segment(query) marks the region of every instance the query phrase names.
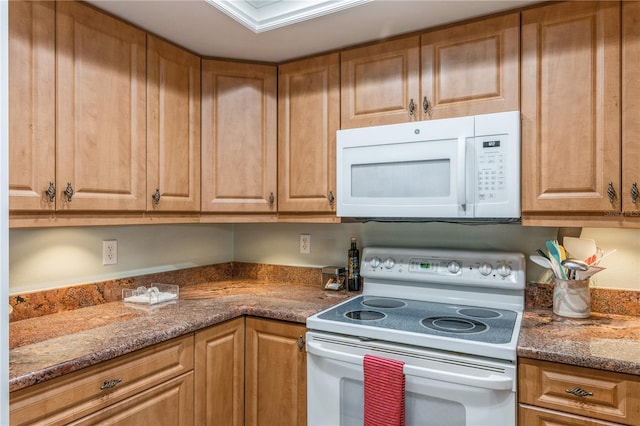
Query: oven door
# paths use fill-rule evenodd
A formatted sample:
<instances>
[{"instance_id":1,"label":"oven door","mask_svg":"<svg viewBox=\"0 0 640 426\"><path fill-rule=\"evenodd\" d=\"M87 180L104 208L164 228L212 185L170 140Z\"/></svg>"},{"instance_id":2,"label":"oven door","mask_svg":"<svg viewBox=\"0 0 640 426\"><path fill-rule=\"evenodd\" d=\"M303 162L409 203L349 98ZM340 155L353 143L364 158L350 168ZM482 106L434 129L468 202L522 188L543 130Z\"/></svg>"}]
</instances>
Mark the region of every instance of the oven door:
<instances>
[{"instance_id":1,"label":"oven door","mask_svg":"<svg viewBox=\"0 0 640 426\"><path fill-rule=\"evenodd\" d=\"M356 338L312 331L307 333L308 425L362 425L364 416L363 355L368 354L405 362L405 425L436 426L473 426L499 425L512 426L516 424L515 367L512 363L467 357L377 341L362 341Z\"/></svg>"},{"instance_id":2,"label":"oven door","mask_svg":"<svg viewBox=\"0 0 640 426\"><path fill-rule=\"evenodd\" d=\"M342 130L337 132L337 215L347 217L375 217L380 218L407 217L461 218L473 216L473 209L467 206L468 193L467 182L472 176L467 176L468 168L467 161L473 166L473 160L467 160L467 147L473 147L474 117L461 117L450 119Z\"/></svg>"}]
</instances>

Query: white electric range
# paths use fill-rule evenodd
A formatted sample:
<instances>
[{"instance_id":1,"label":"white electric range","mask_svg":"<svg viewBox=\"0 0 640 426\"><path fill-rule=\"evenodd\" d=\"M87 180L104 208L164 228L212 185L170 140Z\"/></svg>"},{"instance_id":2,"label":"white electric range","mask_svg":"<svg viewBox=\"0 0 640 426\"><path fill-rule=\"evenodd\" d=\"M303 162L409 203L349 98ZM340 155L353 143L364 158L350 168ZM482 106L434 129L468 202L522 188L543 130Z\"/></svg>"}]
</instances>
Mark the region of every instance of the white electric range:
<instances>
[{"instance_id":1,"label":"white electric range","mask_svg":"<svg viewBox=\"0 0 640 426\"><path fill-rule=\"evenodd\" d=\"M524 308L525 258L521 253L370 247L363 250L361 273L363 277L363 293L307 319L308 382L309 403L308 410L309 424L362 424L362 358L367 354L404 361L407 386L407 424L436 425L513 425L516 420L516 347ZM433 416L434 407L442 414Z\"/></svg>"}]
</instances>

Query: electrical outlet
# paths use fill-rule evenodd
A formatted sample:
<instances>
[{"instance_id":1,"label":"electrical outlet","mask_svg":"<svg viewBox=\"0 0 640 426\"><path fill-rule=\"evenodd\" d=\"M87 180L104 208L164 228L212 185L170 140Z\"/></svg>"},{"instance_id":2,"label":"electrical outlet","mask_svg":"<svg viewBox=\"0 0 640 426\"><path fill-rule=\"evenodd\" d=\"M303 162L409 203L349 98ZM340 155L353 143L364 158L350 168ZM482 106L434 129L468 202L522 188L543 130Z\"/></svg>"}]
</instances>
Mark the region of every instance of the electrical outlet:
<instances>
[{"instance_id":1,"label":"electrical outlet","mask_svg":"<svg viewBox=\"0 0 640 426\"><path fill-rule=\"evenodd\" d=\"M310 254L310 249L311 239L309 234L300 234L299 237L299 252L302 254Z\"/></svg>"},{"instance_id":2,"label":"electrical outlet","mask_svg":"<svg viewBox=\"0 0 640 426\"><path fill-rule=\"evenodd\" d=\"M117 240L103 240L103 265L112 265L117 264Z\"/></svg>"}]
</instances>

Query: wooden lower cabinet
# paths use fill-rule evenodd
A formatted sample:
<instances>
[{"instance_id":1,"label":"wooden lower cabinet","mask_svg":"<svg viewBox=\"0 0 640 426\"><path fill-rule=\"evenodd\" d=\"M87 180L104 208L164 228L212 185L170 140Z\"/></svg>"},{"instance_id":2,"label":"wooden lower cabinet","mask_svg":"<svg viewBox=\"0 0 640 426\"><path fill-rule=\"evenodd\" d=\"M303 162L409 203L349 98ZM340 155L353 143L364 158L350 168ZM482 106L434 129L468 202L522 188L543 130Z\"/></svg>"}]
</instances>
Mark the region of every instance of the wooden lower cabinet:
<instances>
[{"instance_id":1,"label":"wooden lower cabinet","mask_svg":"<svg viewBox=\"0 0 640 426\"><path fill-rule=\"evenodd\" d=\"M518 365L519 419L518 423L522 426L539 425L606 425L619 424L640 426L640 376L605 371L550 362L521 358Z\"/></svg>"},{"instance_id":2,"label":"wooden lower cabinet","mask_svg":"<svg viewBox=\"0 0 640 426\"><path fill-rule=\"evenodd\" d=\"M246 322L245 391L245 424L249 426L260 425L298 426L306 424L306 354L304 340L306 329L304 325L290 323L279 321L247 317Z\"/></svg>"},{"instance_id":3,"label":"wooden lower cabinet","mask_svg":"<svg viewBox=\"0 0 640 426\"><path fill-rule=\"evenodd\" d=\"M191 372L193 368L193 334L159 344L14 392L10 396L10 425L106 424L133 425L193 425L193 380Z\"/></svg>"},{"instance_id":4,"label":"wooden lower cabinet","mask_svg":"<svg viewBox=\"0 0 640 426\"><path fill-rule=\"evenodd\" d=\"M244 359L245 321L243 316L208 328L195 334L195 405L195 425L238 426L244 425Z\"/></svg>"},{"instance_id":5,"label":"wooden lower cabinet","mask_svg":"<svg viewBox=\"0 0 640 426\"><path fill-rule=\"evenodd\" d=\"M116 404L110 406L93 414L71 423L69 425L110 425L127 426L156 425L194 425L193 404L193 371L170 380Z\"/></svg>"}]
</instances>

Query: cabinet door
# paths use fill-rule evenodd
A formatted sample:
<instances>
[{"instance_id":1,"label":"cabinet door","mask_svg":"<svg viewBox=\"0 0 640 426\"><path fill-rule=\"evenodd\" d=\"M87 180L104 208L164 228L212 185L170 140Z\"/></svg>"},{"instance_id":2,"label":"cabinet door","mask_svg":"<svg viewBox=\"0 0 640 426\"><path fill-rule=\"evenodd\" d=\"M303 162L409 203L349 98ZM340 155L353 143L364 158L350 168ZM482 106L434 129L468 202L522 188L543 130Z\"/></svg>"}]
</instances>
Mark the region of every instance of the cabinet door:
<instances>
[{"instance_id":1,"label":"cabinet door","mask_svg":"<svg viewBox=\"0 0 640 426\"><path fill-rule=\"evenodd\" d=\"M422 34L421 45L422 96L419 102L419 106L424 118L441 118L519 110L519 63L520 19L519 13L496 17L466 24L454 26Z\"/></svg>"},{"instance_id":2,"label":"cabinet door","mask_svg":"<svg viewBox=\"0 0 640 426\"><path fill-rule=\"evenodd\" d=\"M244 425L244 352L245 330L244 317L216 325L195 334L195 425L219 425L240 426Z\"/></svg>"},{"instance_id":3,"label":"cabinet door","mask_svg":"<svg viewBox=\"0 0 640 426\"><path fill-rule=\"evenodd\" d=\"M12 211L22 210L31 211L37 210L55 210L55 188L52 188L53 196L51 200L46 194L51 182L55 185L55 10L55 2L10 1L9 6L9 109L9 207Z\"/></svg>"},{"instance_id":4,"label":"cabinet door","mask_svg":"<svg viewBox=\"0 0 640 426\"><path fill-rule=\"evenodd\" d=\"M193 406L193 372L189 372L136 395L130 398L110 406L91 415L69 424L70 425L107 425L130 426L148 425L161 426L185 426L194 425Z\"/></svg>"},{"instance_id":5,"label":"cabinet door","mask_svg":"<svg viewBox=\"0 0 640 426\"><path fill-rule=\"evenodd\" d=\"M638 66L640 62L640 2L625 1L621 3L623 8L622 19L623 30L622 73L622 184L621 189L622 209L625 214L640 219L640 195L633 196L640 190L640 70Z\"/></svg>"},{"instance_id":6,"label":"cabinet door","mask_svg":"<svg viewBox=\"0 0 640 426\"><path fill-rule=\"evenodd\" d=\"M617 197L611 202L607 194L610 183L619 194L620 168L620 7L619 2L565 2L528 10L522 12L522 194L522 213L591 212L620 211L620 201Z\"/></svg>"},{"instance_id":7,"label":"cabinet door","mask_svg":"<svg viewBox=\"0 0 640 426\"><path fill-rule=\"evenodd\" d=\"M57 162L58 210L144 210L146 182L146 37L144 32L81 3L68 1L57 2L56 26L57 66L56 80L57 100ZM68 183L74 191L70 202L62 194Z\"/></svg>"},{"instance_id":8,"label":"cabinet door","mask_svg":"<svg viewBox=\"0 0 640 426\"><path fill-rule=\"evenodd\" d=\"M420 98L419 77L420 59L419 36L405 38L344 51L341 54L341 129L407 122L420 119Z\"/></svg>"},{"instance_id":9,"label":"cabinet door","mask_svg":"<svg viewBox=\"0 0 640 426\"><path fill-rule=\"evenodd\" d=\"M200 58L176 46L152 36L148 36L147 65L148 70L147 81L147 192L146 205L148 211L199 211L200 207Z\"/></svg>"},{"instance_id":10,"label":"cabinet door","mask_svg":"<svg viewBox=\"0 0 640 426\"><path fill-rule=\"evenodd\" d=\"M520 358L518 365L518 389L519 399L521 403L557 411L595 418L606 421L636 426L640 424L640 401L637 397L640 387L640 376L625 374L563 364L524 358Z\"/></svg>"},{"instance_id":11,"label":"cabinet door","mask_svg":"<svg viewBox=\"0 0 640 426\"><path fill-rule=\"evenodd\" d=\"M286 64L279 67L278 92L278 211L283 212L335 212L335 154L336 132L339 128L340 112L339 89L339 54L335 53L323 56Z\"/></svg>"},{"instance_id":12,"label":"cabinet door","mask_svg":"<svg viewBox=\"0 0 640 426\"><path fill-rule=\"evenodd\" d=\"M289 425L294 426L306 424L306 353L304 347L304 337L306 329L303 325L248 317L246 321L246 361L245 420L247 425Z\"/></svg>"},{"instance_id":13,"label":"cabinet door","mask_svg":"<svg viewBox=\"0 0 640 426\"><path fill-rule=\"evenodd\" d=\"M276 212L277 173L277 68L273 66L210 60L202 60L202 67L202 212Z\"/></svg>"},{"instance_id":14,"label":"cabinet door","mask_svg":"<svg viewBox=\"0 0 640 426\"><path fill-rule=\"evenodd\" d=\"M542 426L557 426L561 425L570 426L614 426L617 424L576 415L530 406L520 404L518 411L518 426L525 426L535 425Z\"/></svg>"}]
</instances>

